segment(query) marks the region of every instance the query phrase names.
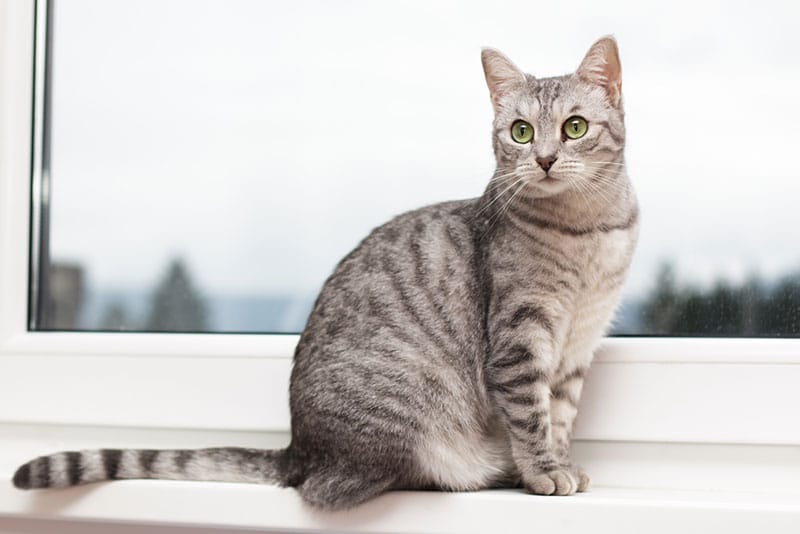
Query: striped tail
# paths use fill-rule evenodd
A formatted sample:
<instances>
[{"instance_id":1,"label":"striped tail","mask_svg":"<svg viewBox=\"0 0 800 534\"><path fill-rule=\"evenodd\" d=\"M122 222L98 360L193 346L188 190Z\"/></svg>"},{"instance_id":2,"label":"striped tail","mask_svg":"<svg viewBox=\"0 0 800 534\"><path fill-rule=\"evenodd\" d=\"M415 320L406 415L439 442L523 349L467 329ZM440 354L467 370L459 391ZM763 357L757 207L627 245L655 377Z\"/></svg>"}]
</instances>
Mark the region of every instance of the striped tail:
<instances>
[{"instance_id":1,"label":"striped tail","mask_svg":"<svg viewBox=\"0 0 800 534\"><path fill-rule=\"evenodd\" d=\"M25 489L46 488L60 488L101 481L121 479L159 479L205 481L287 484L288 472L288 455L286 450L266 450L239 448L208 448L193 450L135 450L105 449L74 452L62 452L37 458L21 466L14 475L13 482L17 488Z\"/></svg>"}]
</instances>

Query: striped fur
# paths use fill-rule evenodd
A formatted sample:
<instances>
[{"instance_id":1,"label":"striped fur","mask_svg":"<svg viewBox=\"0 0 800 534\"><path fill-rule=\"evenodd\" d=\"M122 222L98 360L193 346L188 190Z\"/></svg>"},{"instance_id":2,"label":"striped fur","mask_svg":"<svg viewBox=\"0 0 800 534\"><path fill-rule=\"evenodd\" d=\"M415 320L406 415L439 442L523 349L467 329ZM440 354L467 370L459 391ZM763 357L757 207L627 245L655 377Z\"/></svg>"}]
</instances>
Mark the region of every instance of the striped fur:
<instances>
[{"instance_id":1,"label":"striped fur","mask_svg":"<svg viewBox=\"0 0 800 534\"><path fill-rule=\"evenodd\" d=\"M284 451L273 451L238 448L210 448L194 450L130 450L108 449L63 452L37 458L19 468L13 478L14 485L24 489L50 487L60 488L100 481L126 479L158 479L191 480L285 484L285 471L286 455Z\"/></svg>"},{"instance_id":2,"label":"striped fur","mask_svg":"<svg viewBox=\"0 0 800 534\"><path fill-rule=\"evenodd\" d=\"M269 451L229 448L188 451L102 450L60 453L35 459L18 469L13 482L20 488L62 487L111 479L152 478L268 483L295 487L309 504L326 509L348 508L390 489L425 488L468 490L520 484L533 493L566 495L587 489L589 477L569 460L570 437L584 380L597 344L611 320L636 242L639 212L624 166L624 128L618 58L614 41L604 37L593 46L574 75L540 79L524 74L499 52L484 50L482 59L494 109L493 143L498 169L480 198L438 204L400 215L374 231L341 261L322 289L296 350L290 388L292 440L287 450ZM586 119L589 128L580 139L568 139L561 129L565 120L576 114ZM511 125L522 118L534 127L534 141L520 145L511 138Z\"/></svg>"}]
</instances>

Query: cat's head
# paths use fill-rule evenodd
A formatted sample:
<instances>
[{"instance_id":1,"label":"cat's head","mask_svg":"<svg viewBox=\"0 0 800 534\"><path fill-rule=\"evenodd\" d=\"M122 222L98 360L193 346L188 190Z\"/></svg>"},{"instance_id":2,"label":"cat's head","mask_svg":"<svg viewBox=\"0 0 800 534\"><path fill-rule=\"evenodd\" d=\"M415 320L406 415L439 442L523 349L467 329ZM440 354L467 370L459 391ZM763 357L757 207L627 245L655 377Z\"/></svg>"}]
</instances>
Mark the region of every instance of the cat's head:
<instances>
[{"instance_id":1,"label":"cat's head","mask_svg":"<svg viewBox=\"0 0 800 534\"><path fill-rule=\"evenodd\" d=\"M524 73L499 51L488 49L482 50L482 62L495 113L493 128L493 143L497 164L496 180L499 186L525 183L524 194L534 198L552 196L568 190L590 193L611 185L620 173L625 136L621 92L621 71L616 42L612 37L603 37L592 46L574 74L540 79Z\"/></svg>"}]
</instances>

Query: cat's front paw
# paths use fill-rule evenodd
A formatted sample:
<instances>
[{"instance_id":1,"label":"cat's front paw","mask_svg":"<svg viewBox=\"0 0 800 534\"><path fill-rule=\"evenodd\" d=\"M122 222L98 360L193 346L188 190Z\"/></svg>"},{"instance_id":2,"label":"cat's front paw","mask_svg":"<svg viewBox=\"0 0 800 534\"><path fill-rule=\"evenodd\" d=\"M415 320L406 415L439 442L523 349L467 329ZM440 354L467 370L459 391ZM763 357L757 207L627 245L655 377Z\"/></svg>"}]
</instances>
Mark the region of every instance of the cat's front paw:
<instances>
[{"instance_id":1,"label":"cat's front paw","mask_svg":"<svg viewBox=\"0 0 800 534\"><path fill-rule=\"evenodd\" d=\"M588 474L579 466L572 464L568 464L562 467L571 473L573 477L577 482L577 492L583 492L587 490L590 484L590 478Z\"/></svg>"},{"instance_id":2,"label":"cat's front paw","mask_svg":"<svg viewBox=\"0 0 800 534\"><path fill-rule=\"evenodd\" d=\"M538 495L572 495L579 490L579 481L573 474L569 468L559 467L552 470L544 471L531 475L523 477L523 483L526 489L531 493ZM588 486L588 477L586 477L587 484Z\"/></svg>"}]
</instances>

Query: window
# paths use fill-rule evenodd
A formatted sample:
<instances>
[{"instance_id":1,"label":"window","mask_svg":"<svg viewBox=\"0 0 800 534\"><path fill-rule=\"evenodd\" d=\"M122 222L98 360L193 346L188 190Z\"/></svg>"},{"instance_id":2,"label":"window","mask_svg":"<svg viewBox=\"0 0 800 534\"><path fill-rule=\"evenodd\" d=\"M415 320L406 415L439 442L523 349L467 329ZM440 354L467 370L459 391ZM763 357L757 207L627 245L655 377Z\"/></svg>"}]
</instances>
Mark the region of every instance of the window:
<instances>
[{"instance_id":1,"label":"window","mask_svg":"<svg viewBox=\"0 0 800 534\"><path fill-rule=\"evenodd\" d=\"M34 1L0 2L0 296L0 426L18 422L29 426L31 435L40 436L38 426L56 423L54 434L67 425L91 425L104 435L126 435L117 428L138 428L142 439L129 439L131 446L144 445L155 435L148 429L205 429L211 433L229 430L255 431L254 440L271 431L272 444L287 439L288 417L286 390L296 336L79 332L45 332L28 328L29 219L42 204L28 205L31 197L40 198L39 181L31 182L30 163L41 156L43 116L40 100L35 117L30 113L35 84L41 86L41 75L34 85L31 79L35 57L41 65L46 52L40 38L34 51ZM661 156L665 146L675 146L668 136L653 138L660 126L653 113L668 122L676 115L699 117L699 111L683 112L668 98L684 89L670 79L682 68L691 68L690 83L710 79L712 72L741 76L733 59L750 58L750 77L766 71L762 92L772 95L758 102L762 106L778 108L777 98L791 87L793 62L777 58L797 48L789 32L761 32L762 40L748 49L725 40L732 21L747 16L753 32L769 23L777 29L791 19L788 7L773 4L768 20L758 12L712 12L704 6L693 6L699 21L715 20L722 26L699 25L692 35L713 35L723 44L703 47L701 41L679 40L687 43L683 48L662 50L652 42L668 43L644 22L670 18L670 13L653 12L645 16L634 7L617 17L613 11L579 29L585 40L557 37L566 49L542 54L542 65L533 60L530 33L522 35L507 26L519 18L505 15L494 23L486 17L472 24L487 28L487 37L480 44L492 44L506 51L524 67L548 74L560 73L581 55L590 40L614 26L622 47L630 138L630 167L639 187L650 237L645 231L636 265L641 281L632 276L628 297L646 295L652 278L657 278L663 256L675 256L672 272L663 268L661 277L676 279L676 288L688 280L701 287L705 280L694 259L717 242L713 240L698 241L702 232L717 228L738 239L723 241L730 259L743 243L760 252L762 278L775 280L792 270L792 211L784 209L766 213L765 202L758 202L755 185L748 192L758 210L749 212L754 226L772 229L776 242L762 245L740 220L747 220L744 209L725 208L734 200L719 200L697 218L698 234L674 231L686 222L671 215L695 212L690 197L672 189L669 172L677 163ZM607 340L590 373L576 435L584 449L601 450L593 460L603 462L627 449L620 444L647 448L659 461L676 451L721 446L720 458L731 460L725 451L731 449L747 451L740 465L755 465L768 458L777 465L785 460L774 460L773 452L779 448L789 458L800 442L800 427L785 423L796 419L795 407L800 405L798 339L697 339L641 338ZM485 126L491 116L477 59L478 46L457 44L425 73L443 75L443 84L454 77L463 82L454 97L438 87L413 97L415 101L435 89L444 107L434 109L430 121L449 131L453 117L464 122L456 131L477 131L476 138L466 141L418 130L405 151L419 150L419 164L464 165L465 172L476 170L462 160L483 153L485 168L473 176L464 178L438 171L423 175L430 178L450 175L441 192L417 187L420 197L392 205L408 189L394 183L388 192L377 185L363 205L366 211L357 213L338 207L337 220L351 221L353 242L371 226L384 220L390 210L398 211L417 204L479 191L492 167ZM54 4L52 41L51 162L47 165L34 165L34 169L46 169L45 178L51 178L50 258L57 264L84 260L80 256L58 252L59 230L57 213L61 188L68 188L59 166L58 129L58 10L82 5L74 2ZM773 136L775 153L764 159L761 185L772 190L772 208L790 202L793 194L792 168L776 171L792 133ZM757 127L741 134L757 146L765 149L764 125L775 126L769 114L759 115L754 105L745 114ZM211 286L193 258L183 253L193 283L208 305ZM146 302L173 255L167 254L154 267L143 298ZM740 144L734 150L710 149L706 167L721 168L725 155L745 153ZM634 462L635 480L679 481L684 471L662 480ZM726 472L737 479L745 487L765 487L748 475L761 468ZM443 29L456 37L469 29L464 15L449 14L457 29ZM96 268L87 266L82 277L89 292L97 285ZM284 232L300 237L314 230L278 221ZM629 49L647 45L660 62L650 67L649 58ZM415 63L426 61L431 52L417 52L414 38L408 37ZM699 487L717 483L716 474L691 477ZM723 97L711 98L706 90L697 101L716 108ZM559 12L541 12L566 27L572 23ZM647 246L660 250L645 269L643 263ZM696 66L708 49L717 52L716 60ZM657 97L636 101L649 87L658 87ZM684 144L686 159L705 145ZM790 488L791 471L776 468L787 482L781 487ZM683 160L686 169L700 165L692 158ZM148 190L164 193L161 183L150 184ZM736 212L718 220L708 213ZM44 20L40 15L35 24L43 36ZM688 254L672 254L680 246L690 247ZM439 7L426 5L424 13L436 13ZM709 457L689 454L690 463ZM725 45L742 52L732 58ZM190 153L191 158L205 157L199 149ZM318 248L312 260L324 263ZM788 106L782 117L791 119L793 111ZM328 270L339 255L330 253ZM209 208L202 215L221 218ZM592 4L577 6L592 14ZM373 209L373 198L385 204ZM733 270L725 275L737 284ZM393 19L412 24L392 12ZM410 81L406 91L417 91ZM111 223L107 220L96 220L96 225ZM349 13L335 20L348 21ZM746 154L740 158L745 162L752 160ZM752 82L737 78L739 85ZM182 15L194 12L187 6ZM765 60L759 66L754 56ZM612 462L607 472L616 472ZM447 158L435 159L447 151ZM39 1L40 13L46 2ZM390 60L400 62L396 53ZM305 3L297 9L310 9ZM770 443L770 449L757 448Z\"/></svg>"},{"instance_id":2,"label":"window","mask_svg":"<svg viewBox=\"0 0 800 534\"><path fill-rule=\"evenodd\" d=\"M788 2L747 5L632 6L627 2L586 2L569 10L535 3L496 4L497 17L488 16L482 3L350 4L346 7L308 0L281 5L248 0L197 2L185 0L130 2L52 2L45 156L49 179L42 193L41 244L35 266L41 292L35 298L33 323L36 329L231 332L300 332L315 296L336 262L372 228L395 214L427 203L479 195L494 169L488 133L492 114L478 59L480 45L498 46L526 70L541 76L561 74L575 67L593 40L612 29L620 42L628 129L627 164L643 205L642 236L615 333L744 336L800 334L800 250L794 247L800 216L792 206L800 191L792 155L799 139L800 110L788 104L800 90L797 37L790 26L799 8Z\"/></svg>"},{"instance_id":3,"label":"window","mask_svg":"<svg viewBox=\"0 0 800 534\"><path fill-rule=\"evenodd\" d=\"M142 328L157 285L164 279L183 280L204 307L209 331L295 331L300 327L276 326L293 306L301 324L303 295L310 299L335 261L371 228L392 214L423 203L479 193L493 167L486 129L491 112L477 58L479 38L504 50L526 68L546 75L564 72L609 25L604 17L591 19L559 48L535 58L516 17L502 17L503 24L478 15L479 7L463 4L454 15L433 4L413 13L397 8L370 6L312 17L323 5L300 4L296 11L271 11L262 26L236 16L251 4L200 4L92 2L50 3L50 55L44 41L46 1L38 2L36 47L34 51L34 1L3 4L0 91L0 314L0 420L115 425L286 430L286 385L296 336L192 335L80 332L103 328L99 318L131 330ZM793 91L795 63L778 59L792 48L790 33L764 31L748 47L726 39L745 17L753 30L790 19L787 7L775 3L770 18L738 8L719 13L700 6L697 20L717 20L712 32L699 22L670 23L670 13L647 14L632 8L613 20L623 53L629 132L629 166L640 192L646 223L627 294L629 304L648 295L655 279L674 280L672 295L688 280L704 289L722 272L734 284L747 282L749 269L724 271L734 258L754 258L769 290L792 268L793 211L785 208L797 187L786 160L794 130L767 136L795 111L779 109L777 95ZM580 438L660 440L664 433L647 425L654 404L676 422L702 417L703 425L669 429L668 438L701 440L767 439L786 444L797 439L776 414L755 437L742 436L721 411L744 402L736 393L755 376L763 403L740 407L764 412L798 404L791 391L771 386L795 376L796 340L640 339L609 340L597 361L598 398L619 403L605 413L619 415L635 394L640 412L610 419L596 414ZM258 326L245 326L214 306L217 291L262 296L254 282L282 287L292 304L275 304L276 313L258 313ZM270 23L285 28L294 16L309 35L328 36L327 48L297 42L297 58L252 53ZM730 138L743 130L723 112L728 96L710 97L714 89L738 92L743 87L762 97L748 115L742 138L769 155L759 163ZM720 169L739 177L759 167L759 183L737 178L715 197L694 188L689 196L679 170ZM124 26L136 22L152 42L166 44L165 25L188 36L173 48L102 58L119 41L134 40ZM55 316L28 322L28 286L49 297L60 295ZM292 102L295 79L325 80L325 91L309 82L296 126L275 99ZM363 73L364 51L351 44L370 38L385 59L369 80L347 85ZM68 19L79 14L86 23L76 41L107 42L72 51L73 66L69 68ZM229 32L213 52L188 39L192 31L218 35L231 25L254 31ZM158 84L121 99L123 81L140 78L156 68ZM649 384L656 376L665 391L681 389L685 403L669 407ZM381 40L392 20L418 29L414 36ZM214 82L209 64L216 55L233 56L232 42L243 55L213 68L227 74ZM655 16L685 38L646 31L644 23ZM196 260L204 241L214 244L223 264ZM191 75L181 99L165 84L188 69ZM236 115L237 102L252 94L261 108ZM316 127L336 130L316 144L301 140ZM48 99L38 98L31 116L33 93L44 96L44 59L49 57ZM705 401L707 377L719 382L715 405ZM257 87L258 80L281 68L292 75ZM32 403L28 384L35 381L48 395ZM312 183L328 204L308 207ZM141 276L138 297L122 291L134 276ZM44 275L28 278L29 236L34 243L33 271ZM363 139L371 151L356 151L341 139ZM232 163L225 189L217 183L224 162ZM246 212L256 198L277 208ZM263 189L280 169L292 178ZM714 252L717 263L703 270L698 259ZM255 133L242 135L239 126L257 118ZM679 127L692 142L658 130ZM696 118L698 125L674 124L674 116ZM198 134L192 123L222 121ZM701 144L709 118L721 121ZM788 296L782 305L790 318L797 308ZM672 363L670 376L647 368ZM138 19L124 9L141 9L152 16ZM402 168L376 165L393 156ZM711 410L698 415L692 397ZM177 59L180 46L198 53ZM299 271L294 284L286 282L290 268ZM242 93L233 98L222 88L239 87ZM672 270L661 267L663 257L674 258ZM234 246L234 233L252 244ZM101 302L98 291L119 290ZM648 384L646 392L618 387ZM322 21L336 21L338 31L323 27ZM275 124L295 128L274 134ZM172 107L156 97L171 94ZM564 13L542 11L556 21ZM96 226L114 230L103 238ZM179 121L168 110L185 110ZM116 151L117 166L104 153ZM120 26L110 34L99 26ZM290 158L283 169L269 167ZM79 58L94 57L94 68ZM163 196L176 211L163 208ZM584 13L598 13L588 2ZM340 29L361 20L347 33ZM392 111L382 118L375 109ZM460 24L438 24L444 18Z\"/></svg>"}]
</instances>

